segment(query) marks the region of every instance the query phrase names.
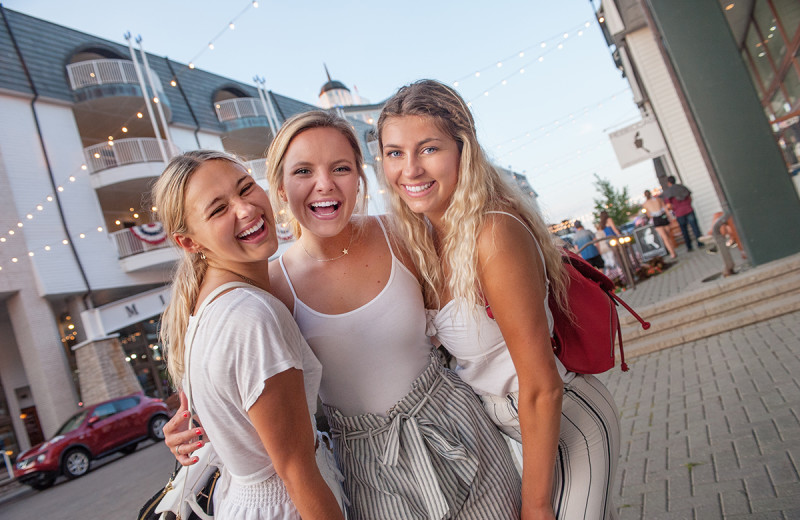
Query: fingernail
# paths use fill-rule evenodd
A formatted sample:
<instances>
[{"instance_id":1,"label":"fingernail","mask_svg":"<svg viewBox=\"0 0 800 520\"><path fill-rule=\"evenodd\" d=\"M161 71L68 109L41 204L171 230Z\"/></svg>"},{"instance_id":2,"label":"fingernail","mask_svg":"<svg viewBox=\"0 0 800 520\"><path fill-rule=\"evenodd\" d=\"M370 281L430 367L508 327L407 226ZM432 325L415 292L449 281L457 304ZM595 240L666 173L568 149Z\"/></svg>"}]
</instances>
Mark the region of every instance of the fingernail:
<instances>
[{"instance_id":1,"label":"fingernail","mask_svg":"<svg viewBox=\"0 0 800 520\"><path fill-rule=\"evenodd\" d=\"M203 432L199 428L195 430L195 434L198 435L199 435Z\"/></svg>"},{"instance_id":2,"label":"fingernail","mask_svg":"<svg viewBox=\"0 0 800 520\"><path fill-rule=\"evenodd\" d=\"M184 412L183 415L184 418L188 418L189 416L188 410L187 412Z\"/></svg>"},{"instance_id":3,"label":"fingernail","mask_svg":"<svg viewBox=\"0 0 800 520\"><path fill-rule=\"evenodd\" d=\"M201 448L203 446L203 442L202 441L198 441L200 442L196 442L198 443L196 444L197 448Z\"/></svg>"},{"instance_id":4,"label":"fingernail","mask_svg":"<svg viewBox=\"0 0 800 520\"><path fill-rule=\"evenodd\" d=\"M195 456L191 459L192 463L195 463L199 461L199 458Z\"/></svg>"}]
</instances>

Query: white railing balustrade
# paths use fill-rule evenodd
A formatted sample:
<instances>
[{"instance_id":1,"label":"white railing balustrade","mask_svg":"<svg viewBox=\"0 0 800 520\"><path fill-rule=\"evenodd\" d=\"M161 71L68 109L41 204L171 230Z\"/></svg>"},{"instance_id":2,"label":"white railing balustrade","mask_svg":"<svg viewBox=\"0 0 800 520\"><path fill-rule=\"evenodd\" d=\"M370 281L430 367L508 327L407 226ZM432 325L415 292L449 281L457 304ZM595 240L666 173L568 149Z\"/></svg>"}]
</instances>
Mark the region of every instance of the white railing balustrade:
<instances>
[{"instance_id":1,"label":"white railing balustrade","mask_svg":"<svg viewBox=\"0 0 800 520\"><path fill-rule=\"evenodd\" d=\"M132 228L127 228L110 233L114 241L118 252L118 258L121 259L142 253L154 250L172 247L170 242L167 238L159 243L151 243L139 237Z\"/></svg>"},{"instance_id":2,"label":"white railing balustrade","mask_svg":"<svg viewBox=\"0 0 800 520\"><path fill-rule=\"evenodd\" d=\"M248 171L253 178L258 181L262 180L265 181L267 180L267 160L264 158L260 159L252 160L246 162L246 164Z\"/></svg>"},{"instance_id":3,"label":"white railing balustrade","mask_svg":"<svg viewBox=\"0 0 800 520\"><path fill-rule=\"evenodd\" d=\"M135 69L132 61L120 59L98 59L74 63L67 65L67 73L73 90L91 86L110 84L139 84ZM160 79L155 72L151 71L158 96L163 98L164 94Z\"/></svg>"},{"instance_id":4,"label":"white railing balustrade","mask_svg":"<svg viewBox=\"0 0 800 520\"><path fill-rule=\"evenodd\" d=\"M223 122L248 117L266 117L267 115L263 104L260 99L254 98L235 98L215 103L215 108L220 122Z\"/></svg>"},{"instance_id":5,"label":"white railing balustrade","mask_svg":"<svg viewBox=\"0 0 800 520\"><path fill-rule=\"evenodd\" d=\"M163 158L156 138L130 138L111 141L91 146L84 149L84 153L90 173L94 173L107 169L129 164L148 162L164 162ZM179 154L180 150L175 146L171 146L167 140L161 140L169 158Z\"/></svg>"}]
</instances>

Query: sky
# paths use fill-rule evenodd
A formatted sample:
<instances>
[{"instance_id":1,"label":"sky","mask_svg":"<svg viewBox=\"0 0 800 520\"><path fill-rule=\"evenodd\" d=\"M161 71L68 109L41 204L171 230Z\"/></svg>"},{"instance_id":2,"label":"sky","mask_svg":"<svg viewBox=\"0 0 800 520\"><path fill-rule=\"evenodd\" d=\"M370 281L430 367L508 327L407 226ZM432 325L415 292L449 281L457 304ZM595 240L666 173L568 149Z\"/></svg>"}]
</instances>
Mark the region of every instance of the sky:
<instances>
[{"instance_id":1,"label":"sky","mask_svg":"<svg viewBox=\"0 0 800 520\"><path fill-rule=\"evenodd\" d=\"M268 90L316 105L320 88L326 81L324 63L333 77L370 102L382 102L401 86L422 78L434 78L452 85L471 103L481 144L495 163L526 175L537 194L539 206L548 222L587 217L598 194L593 184L595 173L618 188L627 187L633 199L658 185L650 160L623 170L619 166L607 134L641 119L627 82L616 68L595 18L591 0L496 0L491 2L472 0L406 0L402 2L339 0L259 0L257 9L249 0L3 0L5 7L123 44L126 31L141 36L146 51L250 84L256 75L265 78Z\"/></svg>"}]
</instances>

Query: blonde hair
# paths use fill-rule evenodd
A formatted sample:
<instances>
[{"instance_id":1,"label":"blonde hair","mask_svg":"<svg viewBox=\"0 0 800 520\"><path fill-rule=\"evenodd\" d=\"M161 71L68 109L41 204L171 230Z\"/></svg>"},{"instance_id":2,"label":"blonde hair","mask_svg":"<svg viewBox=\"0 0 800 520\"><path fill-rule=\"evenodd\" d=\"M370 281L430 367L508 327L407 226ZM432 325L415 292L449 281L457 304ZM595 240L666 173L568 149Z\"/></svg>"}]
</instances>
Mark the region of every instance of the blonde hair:
<instances>
[{"instance_id":1,"label":"blonde hair","mask_svg":"<svg viewBox=\"0 0 800 520\"><path fill-rule=\"evenodd\" d=\"M270 145L267 155L267 179L270 187L269 194L272 205L278 215L278 226L290 226L295 238L299 238L302 234L299 224L291 212L288 203L280 197L280 193L283 189L283 169L285 156L292 141L301 133L307 130L318 128L330 128L338 131L345 137L353 151L357 173L360 181L359 192L363 193L356 205L355 212L366 213L367 178L363 168L363 155L358 140L350 123L344 119L326 111L316 110L295 115L286 120Z\"/></svg>"},{"instance_id":2,"label":"blonde hair","mask_svg":"<svg viewBox=\"0 0 800 520\"><path fill-rule=\"evenodd\" d=\"M170 302L162 314L159 335L167 360L167 368L174 385L180 385L184 374L184 339L192 310L196 304L199 290L208 266L205 259L199 254L193 254L179 247L180 255L173 278ZM195 171L206 162L214 160L227 161L239 166L246 172L246 166L237 158L224 152L208 150L196 150L174 157L154 184L151 191L151 198L167 235L174 241L176 233L183 234L189 231L186 220L185 192L188 183Z\"/></svg>"},{"instance_id":3,"label":"blonde hair","mask_svg":"<svg viewBox=\"0 0 800 520\"><path fill-rule=\"evenodd\" d=\"M391 209L396 216L397 234L403 239L417 266L427 306L440 307L439 293L446 283L453 298L464 298L471 306L481 301L478 273L477 241L486 219L487 212L511 210L519 215L533 234L542 251L551 288L560 306L565 305L566 277L559 250L554 243L544 221L516 187L512 187L490 163L478 142L473 117L465 102L454 89L434 80L422 80L403 87L386 102L378 121L379 147L383 150L382 130L387 121L393 117L418 116L431 118L440 129L456 141L461 152L457 184L442 220L446 231L441 239L441 256L450 268L450 278L445 282L441 263L434 247L432 227L425 217L410 210L394 190L390 190Z\"/></svg>"}]
</instances>

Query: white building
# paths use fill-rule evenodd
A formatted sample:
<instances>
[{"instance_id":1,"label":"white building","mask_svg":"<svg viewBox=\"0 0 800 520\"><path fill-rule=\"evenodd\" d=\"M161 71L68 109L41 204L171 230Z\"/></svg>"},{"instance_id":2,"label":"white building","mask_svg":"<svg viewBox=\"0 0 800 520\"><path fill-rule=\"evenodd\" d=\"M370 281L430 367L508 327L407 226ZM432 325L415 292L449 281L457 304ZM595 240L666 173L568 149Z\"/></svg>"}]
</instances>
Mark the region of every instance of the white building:
<instances>
[{"instance_id":1,"label":"white building","mask_svg":"<svg viewBox=\"0 0 800 520\"><path fill-rule=\"evenodd\" d=\"M177 255L163 235L154 209L145 195L171 155L201 147L229 151L249 161L254 177L263 181L266 149L277 128L288 117L317 107L265 90L262 85L248 85L129 47L0 7L0 188L3 194L0 215L0 438L15 453L54 433L63 421L77 410L79 400L91 401L141 386L147 394L165 396L169 391L156 334L158 319L168 296L166 286ZM353 117L352 124L362 143L370 185L370 213L383 212L382 198L366 139L372 126ZM78 374L79 358L98 365L95 372Z\"/></svg>"}]
</instances>

